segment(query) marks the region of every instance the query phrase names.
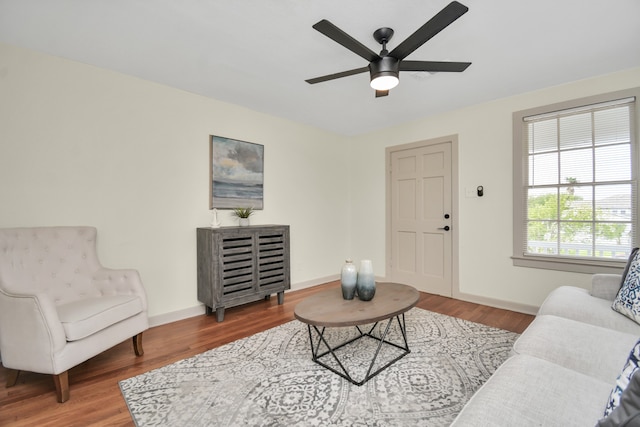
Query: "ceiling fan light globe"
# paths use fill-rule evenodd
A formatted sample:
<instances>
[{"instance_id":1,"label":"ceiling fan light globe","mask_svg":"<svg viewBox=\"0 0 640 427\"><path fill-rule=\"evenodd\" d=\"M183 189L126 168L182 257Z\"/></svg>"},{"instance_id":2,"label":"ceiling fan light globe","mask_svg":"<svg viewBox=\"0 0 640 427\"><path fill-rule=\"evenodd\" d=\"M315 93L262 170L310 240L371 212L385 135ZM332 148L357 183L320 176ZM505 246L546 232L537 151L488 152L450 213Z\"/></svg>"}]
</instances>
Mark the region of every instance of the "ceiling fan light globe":
<instances>
[{"instance_id":1,"label":"ceiling fan light globe","mask_svg":"<svg viewBox=\"0 0 640 427\"><path fill-rule=\"evenodd\" d=\"M397 86L399 82L398 76L389 73L389 75L379 75L371 80L370 85L373 89L378 90L384 91L385 90L389 90Z\"/></svg>"},{"instance_id":2,"label":"ceiling fan light globe","mask_svg":"<svg viewBox=\"0 0 640 427\"><path fill-rule=\"evenodd\" d=\"M393 88L399 84L399 62L395 57L385 56L369 64L370 74L370 83L371 87L378 91L386 91Z\"/></svg>"}]
</instances>

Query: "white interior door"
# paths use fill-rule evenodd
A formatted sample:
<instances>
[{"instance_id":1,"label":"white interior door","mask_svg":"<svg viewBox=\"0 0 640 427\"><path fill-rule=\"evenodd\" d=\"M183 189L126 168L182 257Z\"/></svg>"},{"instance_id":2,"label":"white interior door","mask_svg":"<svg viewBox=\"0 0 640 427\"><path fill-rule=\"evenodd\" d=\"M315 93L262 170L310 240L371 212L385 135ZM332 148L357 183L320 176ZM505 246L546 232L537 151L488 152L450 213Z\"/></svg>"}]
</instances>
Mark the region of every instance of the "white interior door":
<instances>
[{"instance_id":1,"label":"white interior door","mask_svg":"<svg viewBox=\"0 0 640 427\"><path fill-rule=\"evenodd\" d=\"M390 280L411 285L422 291L452 297L452 141L432 142L426 141L423 146L412 144L410 148L388 149L389 159L388 189L387 206L390 241L387 253L390 258L387 262L390 267Z\"/></svg>"}]
</instances>

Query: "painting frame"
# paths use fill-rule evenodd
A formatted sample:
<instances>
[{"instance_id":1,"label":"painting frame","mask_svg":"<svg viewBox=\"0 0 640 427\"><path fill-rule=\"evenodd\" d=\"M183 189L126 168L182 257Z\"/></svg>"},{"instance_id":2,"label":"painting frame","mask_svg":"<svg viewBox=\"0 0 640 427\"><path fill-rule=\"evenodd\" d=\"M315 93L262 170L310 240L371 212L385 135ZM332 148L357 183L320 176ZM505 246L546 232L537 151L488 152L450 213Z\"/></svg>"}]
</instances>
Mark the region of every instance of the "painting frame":
<instances>
[{"instance_id":1,"label":"painting frame","mask_svg":"<svg viewBox=\"0 0 640 427\"><path fill-rule=\"evenodd\" d=\"M252 208L261 211L264 207L264 145L216 135L210 135L209 142L209 209L218 209Z\"/></svg>"}]
</instances>

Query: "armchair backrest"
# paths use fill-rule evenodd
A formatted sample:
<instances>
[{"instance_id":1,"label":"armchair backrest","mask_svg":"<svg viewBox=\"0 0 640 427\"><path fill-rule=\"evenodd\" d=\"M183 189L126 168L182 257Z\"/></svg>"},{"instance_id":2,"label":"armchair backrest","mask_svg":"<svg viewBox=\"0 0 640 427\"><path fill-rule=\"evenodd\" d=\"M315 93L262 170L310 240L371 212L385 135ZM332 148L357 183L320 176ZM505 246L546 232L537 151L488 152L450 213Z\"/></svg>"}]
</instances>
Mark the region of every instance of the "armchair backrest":
<instances>
[{"instance_id":1,"label":"armchair backrest","mask_svg":"<svg viewBox=\"0 0 640 427\"><path fill-rule=\"evenodd\" d=\"M36 227L34 228L12 228L0 229L0 288L10 292L23 293L42 292L48 294L56 305L74 301L81 298L99 295L99 291L94 288L91 277L101 266L97 257L96 246L97 230L93 227Z\"/></svg>"}]
</instances>

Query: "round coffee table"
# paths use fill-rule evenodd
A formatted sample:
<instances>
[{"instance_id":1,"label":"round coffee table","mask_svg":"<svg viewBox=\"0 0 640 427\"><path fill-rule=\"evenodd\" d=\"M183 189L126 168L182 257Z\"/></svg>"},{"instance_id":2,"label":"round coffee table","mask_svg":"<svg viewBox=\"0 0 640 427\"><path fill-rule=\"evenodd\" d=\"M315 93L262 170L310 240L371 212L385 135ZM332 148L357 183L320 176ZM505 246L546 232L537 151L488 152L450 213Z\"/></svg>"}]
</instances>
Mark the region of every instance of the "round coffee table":
<instances>
[{"instance_id":1,"label":"round coffee table","mask_svg":"<svg viewBox=\"0 0 640 427\"><path fill-rule=\"evenodd\" d=\"M305 299L296 306L294 312L295 317L308 326L313 361L339 375L356 385L361 385L410 352L407 339L404 313L411 309L417 304L419 297L418 291L411 286L394 283L377 283L375 297L370 301L361 301L356 297L352 300L343 300L341 288L335 288L320 292ZM346 367L346 362L339 359L335 351L362 338L368 338L377 340L378 344L366 374L362 380L358 381L353 378ZM354 338L342 343L337 344L328 342L325 336L325 329L329 327L348 327L355 326L359 334ZM392 346L402 350L401 354L382 366L374 372L372 371L383 344ZM399 344L388 341L386 338L393 321L397 320L403 342ZM379 322L387 320L384 332L377 336L373 333ZM340 370L333 368L321 360L325 357L333 357ZM359 326L373 324L367 331L363 331ZM326 351L320 351L321 343L326 347Z\"/></svg>"}]
</instances>

